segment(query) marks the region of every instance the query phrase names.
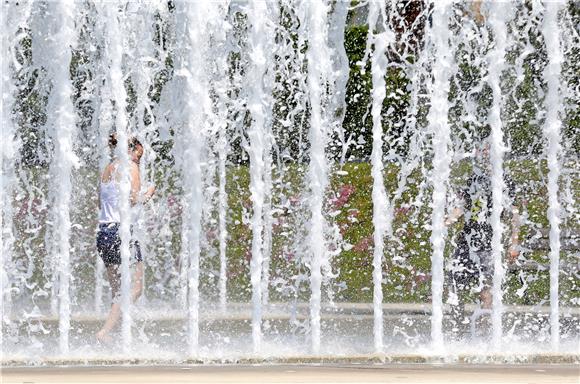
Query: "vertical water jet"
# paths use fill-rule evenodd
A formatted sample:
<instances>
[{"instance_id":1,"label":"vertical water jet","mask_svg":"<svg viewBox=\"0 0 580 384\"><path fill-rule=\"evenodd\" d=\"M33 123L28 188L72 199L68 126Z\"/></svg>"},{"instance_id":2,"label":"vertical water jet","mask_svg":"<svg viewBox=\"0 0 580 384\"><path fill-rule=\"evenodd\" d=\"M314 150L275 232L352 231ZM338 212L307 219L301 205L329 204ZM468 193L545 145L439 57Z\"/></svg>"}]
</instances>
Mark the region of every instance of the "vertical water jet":
<instances>
[{"instance_id":1,"label":"vertical water jet","mask_svg":"<svg viewBox=\"0 0 580 384\"><path fill-rule=\"evenodd\" d=\"M249 154L250 160L250 190L253 212L251 221L252 235L252 246L250 266L252 293L252 335L254 352L259 352L262 336L261 332L263 289L262 275L264 256L264 241L263 237L264 223L263 211L265 199L265 172L272 172L264 167L265 156L270 156L269 151L264 151L267 138L267 109L268 105L263 82L268 69L270 47L269 42L273 40L269 24L269 11L267 3L252 2L248 10L248 18L251 28L249 37L250 55L250 68L248 76L248 108L252 118L248 133L250 144Z\"/></svg>"},{"instance_id":2,"label":"vertical water jet","mask_svg":"<svg viewBox=\"0 0 580 384\"><path fill-rule=\"evenodd\" d=\"M273 186L272 175L272 155L271 150L272 146L271 127L271 118L266 121L266 131L264 135L264 193L265 197L264 201L263 214L264 231L263 242L262 285L262 304L267 305L269 301L270 269L272 245L272 226L273 222L272 209L272 190Z\"/></svg>"},{"instance_id":3,"label":"vertical water jet","mask_svg":"<svg viewBox=\"0 0 580 384\"><path fill-rule=\"evenodd\" d=\"M546 2L542 31L545 40L548 62L544 72L547 84L547 92L545 102L546 118L542 132L547 140L548 187L548 219L550 226L549 238L550 248L549 254L550 264L550 324L551 346L554 351L558 351L560 339L559 296L559 285L560 251L561 247L560 240L561 207L558 196L559 192L558 184L560 176L561 136L560 132L562 123L559 114L561 110L560 79L563 56L560 39L560 29L558 23L558 13L562 6L560 2Z\"/></svg>"},{"instance_id":4,"label":"vertical water jet","mask_svg":"<svg viewBox=\"0 0 580 384\"><path fill-rule=\"evenodd\" d=\"M227 302L227 251L228 243L227 213L229 208L228 201L228 195L226 191L227 181L227 162L229 150L227 131L228 123L228 94L230 83L228 76L228 64L227 59L231 50L224 49L225 42L227 37L223 35L222 45L220 51L223 56L218 62L216 76L220 77L214 80L217 97L216 106L216 127L217 131L218 171L218 234L219 264L218 293L220 310L225 313ZM225 26L227 21L223 21ZM227 30L227 26L223 29Z\"/></svg>"},{"instance_id":5,"label":"vertical water jet","mask_svg":"<svg viewBox=\"0 0 580 384\"><path fill-rule=\"evenodd\" d=\"M309 90L310 110L310 126L309 130L310 150L310 162L308 172L308 181L310 189L310 196L309 205L311 214L309 232L310 274L311 297L310 302L310 316L311 348L313 353L319 353L321 334L320 312L321 308L321 290L322 276L321 267L327 255L325 235L326 224L323 211L324 197L328 183L328 168L325 150L328 133L328 122L325 118L324 109L324 86L326 85L327 75L330 68L328 47L326 43L327 31L328 26L327 22L328 4L322 0L314 0L306 4L308 47L306 56L308 68L307 81Z\"/></svg>"},{"instance_id":6,"label":"vertical water jet","mask_svg":"<svg viewBox=\"0 0 580 384\"><path fill-rule=\"evenodd\" d=\"M94 70L96 74L95 79L97 86L97 95L95 95L95 108L93 118L93 125L97 133L97 148L99 151L98 171L102 172L111 160L111 149L109 146L109 136L113 130L113 125L114 115L112 101L112 88L108 71L110 63L109 50L107 47L108 41L107 27L108 23L103 20L95 24L95 35L96 43L100 48L99 60L94 64ZM96 313L101 313L103 308L103 293L105 266L100 256L95 251L95 282L94 309ZM93 13L96 20L100 11L100 8Z\"/></svg>"},{"instance_id":7,"label":"vertical water jet","mask_svg":"<svg viewBox=\"0 0 580 384\"><path fill-rule=\"evenodd\" d=\"M56 196L54 210L55 228L58 228L56 241L58 285L59 345L61 354L69 353L69 339L71 310L70 301L70 261L71 257L70 234L71 229L70 208L70 202L72 198L72 183L71 176L72 168L78 166L78 160L73 149L73 142L76 138L76 124L72 98L73 89L70 77L70 68L72 56L72 49L75 44L74 13L75 8L73 1L50 2L46 14L52 18L47 24L52 26L49 38L51 56L46 64L52 84L49 100L47 125L55 144L55 151L54 160L51 165L56 179L54 184Z\"/></svg>"},{"instance_id":8,"label":"vertical water jet","mask_svg":"<svg viewBox=\"0 0 580 384\"><path fill-rule=\"evenodd\" d=\"M219 182L218 201L219 206L218 210L219 230L219 256L220 260L219 283L219 301L221 310L225 313L227 301L227 259L226 255L228 234L227 231L227 216L228 204L226 190L226 171L227 149L226 126L227 125L223 124L218 127L219 131L218 148L219 151L218 156L219 165L218 163Z\"/></svg>"},{"instance_id":9,"label":"vertical water jet","mask_svg":"<svg viewBox=\"0 0 580 384\"><path fill-rule=\"evenodd\" d=\"M372 220L374 228L373 273L373 280L374 346L376 352L383 352L383 318L382 303L383 299L382 284L383 276L382 269L384 250L384 236L388 230L387 213L389 205L384 183L383 172L384 168L383 161L383 135L382 112L383 102L386 96L386 83L385 79L388 62L386 54L389 44L392 40L392 35L388 29L379 33L375 33L375 29L379 27L377 23L378 19L382 20L384 26L386 26L386 16L385 5L373 1L369 5L369 12L368 23L369 27L367 47L374 45L374 49L371 59L372 87L372 106L371 111L373 126L373 140L371 157L373 185L372 190L373 212Z\"/></svg>"},{"instance_id":10,"label":"vertical water jet","mask_svg":"<svg viewBox=\"0 0 580 384\"><path fill-rule=\"evenodd\" d=\"M433 2L433 9L431 33L434 48L435 58L432 68L433 82L430 86L431 105L429 112L429 129L433 136L432 144L434 151L431 185L433 186L431 228L432 232L430 239L432 246L431 286L432 292L431 336L434 349L442 349L444 345L442 325L443 315L442 299L444 279L443 266L446 232L445 219L445 212L447 204L447 190L449 178L451 161L450 130L448 119L449 102L448 104L449 81L452 53L449 45L450 33L448 24L453 2L447 0Z\"/></svg>"},{"instance_id":11,"label":"vertical water jet","mask_svg":"<svg viewBox=\"0 0 580 384\"><path fill-rule=\"evenodd\" d=\"M131 220L130 193L131 186L130 177L130 160L128 152L128 143L129 139L126 108L127 104L127 93L125 87L123 71L123 31L125 19L123 9L119 3L112 4L104 2L100 5L107 18L107 32L106 54L110 60L109 76L112 96L115 103L115 117L114 121L118 143L115 153L119 160L119 172L120 176L119 187L119 200L120 222L119 233L121 241L120 249L121 263L121 310L122 314L121 333L122 348L124 353L129 353L132 343L131 290L130 259Z\"/></svg>"},{"instance_id":12,"label":"vertical water jet","mask_svg":"<svg viewBox=\"0 0 580 384\"><path fill-rule=\"evenodd\" d=\"M179 75L184 77L184 104L182 117L184 126L183 131L185 139L183 158L183 170L185 198L183 217L184 234L186 238L183 246L186 247L185 253L188 257L187 264L187 297L188 351L191 356L197 354L199 349L199 317L200 295L199 289L201 241L202 207L203 197L202 185L203 181L202 163L202 153L204 146L203 130L209 101L207 79L204 69L206 64L204 60L205 46L207 38L206 34L212 5L204 4L198 2L186 3L179 3L178 17L179 29L184 35L180 61Z\"/></svg>"},{"instance_id":13,"label":"vertical water jet","mask_svg":"<svg viewBox=\"0 0 580 384\"><path fill-rule=\"evenodd\" d=\"M350 144L348 135L343 124L347 109L346 94L350 74L349 59L346 52L345 43L345 30L347 27L347 18L350 4L346 1L338 1L333 4L331 13L328 17L329 28L328 31L328 43L332 53L331 61L332 65L331 76L333 76L333 91L330 96L329 101L329 109L334 112L333 129L342 147L339 163L341 166L345 164L347 152Z\"/></svg>"},{"instance_id":14,"label":"vertical water jet","mask_svg":"<svg viewBox=\"0 0 580 384\"><path fill-rule=\"evenodd\" d=\"M18 63L9 59L15 57L16 41L18 30L26 19L22 16L27 14L9 3L2 3L0 10L0 25L5 26L1 32L1 77L0 82L2 89L0 108L1 139L0 153L0 236L2 243L0 250L0 306L2 313L0 320L0 332L2 331L4 324L8 324L12 308L12 286L14 270L13 260L15 240L13 200L17 182L16 167L16 162L18 158L21 144L16 135L18 127L15 123L13 111L16 101L14 97L15 88L14 70ZM11 20L12 27L8 27L7 20Z\"/></svg>"},{"instance_id":15,"label":"vertical water jet","mask_svg":"<svg viewBox=\"0 0 580 384\"><path fill-rule=\"evenodd\" d=\"M490 147L491 177L492 206L491 219L492 234L491 247L493 266L492 297L492 341L494 349L499 351L501 347L502 331L503 299L503 290L502 285L505 273L503 263L504 252L502 239L504 231L504 226L501 221L502 214L504 207L504 192L505 188L503 162L503 156L506 150L504 143L502 118L501 116L503 101L501 85L501 78L504 68L507 43L507 22L511 5L500 2L494 2L489 9L489 21L493 31L494 47L488 54L488 77L493 97L493 104L489 112L488 121L491 128Z\"/></svg>"}]
</instances>

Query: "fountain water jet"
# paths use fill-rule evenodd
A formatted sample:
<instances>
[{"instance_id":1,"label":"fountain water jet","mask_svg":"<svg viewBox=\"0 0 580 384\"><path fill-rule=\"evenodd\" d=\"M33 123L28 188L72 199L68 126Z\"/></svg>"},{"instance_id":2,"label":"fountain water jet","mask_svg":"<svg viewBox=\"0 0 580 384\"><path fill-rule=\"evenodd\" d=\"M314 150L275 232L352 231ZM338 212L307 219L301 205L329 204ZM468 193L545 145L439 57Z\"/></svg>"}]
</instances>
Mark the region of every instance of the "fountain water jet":
<instances>
[{"instance_id":1,"label":"fountain water jet","mask_svg":"<svg viewBox=\"0 0 580 384\"><path fill-rule=\"evenodd\" d=\"M71 226L70 215L70 203L72 190L71 173L73 167L78 166L78 160L73 150L73 141L75 137L76 129L75 114L71 98L73 89L69 76L69 71L72 55L71 50L74 45L74 3L67 1L50 2L46 15L53 18L47 21L47 25L52 25L56 31L50 31L55 34L50 38L51 48L54 57L47 59L48 71L52 81L52 87L48 105L50 118L48 122L52 138L55 143L55 159L52 164L55 168L53 181L58 198L54 207L55 226L58 230L56 252L58 279L59 326L59 346L62 354L68 354L71 310L69 289L70 285L71 264L70 235Z\"/></svg>"},{"instance_id":2,"label":"fountain water jet","mask_svg":"<svg viewBox=\"0 0 580 384\"><path fill-rule=\"evenodd\" d=\"M370 6L369 15L369 41L366 46L374 45L374 50L371 60L371 68L373 80L373 88L372 93L373 101L371 113L373 120L373 148L371 156L372 165L373 187L372 195L373 207L374 240L373 271L374 335L375 350L380 353L383 349L383 318L382 303L383 299L382 286L383 275L382 268L384 249L384 235L389 231L390 223L386 221L389 204L385 189L383 175L383 142L382 107L386 94L386 84L385 79L388 61L386 55L389 43L393 41L393 37L389 30L375 34L374 29L378 27L377 22L380 16L384 28L386 24L385 5L372 2Z\"/></svg>"},{"instance_id":3,"label":"fountain water jet","mask_svg":"<svg viewBox=\"0 0 580 384\"><path fill-rule=\"evenodd\" d=\"M493 97L493 105L489 113L488 120L491 127L491 146L490 151L492 203L491 224L493 232L491 242L493 267L492 297L493 301L492 326L492 339L494 347L498 352L501 348L503 304L503 296L502 285L505 274L503 264L503 248L502 239L504 231L504 226L501 221L501 217L504 207L504 192L505 188L503 164L503 155L505 151L501 113L503 101L500 81L505 61L507 28L506 23L509 17L509 10L505 3L493 3L489 11L491 24L493 29L495 45L488 55L488 75Z\"/></svg>"},{"instance_id":4,"label":"fountain water jet","mask_svg":"<svg viewBox=\"0 0 580 384\"><path fill-rule=\"evenodd\" d=\"M2 238L0 280L2 284L0 288L0 308L2 308L2 322L0 329L3 329L4 324L9 322L5 317L11 312L12 300L11 286L10 282L14 280L13 261L14 245L16 240L15 236L13 216L14 212L12 200L15 192L17 181L16 164L21 146L16 134L17 126L12 115L12 110L15 106L15 90L12 68L18 68L19 64L16 58L16 47L11 44L16 39L19 29L24 26L29 16L30 4L26 4L27 8L23 10L16 9L12 4L3 3L0 14L0 24L4 26L1 36L2 57L1 62L1 77L0 82L3 91L1 96L0 113L0 119L2 123L0 153L0 184L1 198L0 231ZM11 27L7 27L6 20L11 20Z\"/></svg>"},{"instance_id":5,"label":"fountain water jet","mask_svg":"<svg viewBox=\"0 0 580 384\"><path fill-rule=\"evenodd\" d=\"M558 196L559 188L558 184L560 176L560 159L561 154L560 135L561 123L559 115L561 102L560 93L560 80L561 64L563 60L562 50L560 44L560 30L558 26L558 15L561 5L557 2L548 2L545 8L543 31L548 57L548 64L545 71L548 88L545 104L546 118L543 131L548 143L547 154L547 161L549 170L548 177L548 196L549 200L548 217L550 228L549 238L550 246L550 323L551 345L554 352L559 349L560 328L559 303L560 243L560 204Z\"/></svg>"},{"instance_id":6,"label":"fountain water jet","mask_svg":"<svg viewBox=\"0 0 580 384\"><path fill-rule=\"evenodd\" d=\"M107 16L108 24L107 44L106 42L107 55L110 59L110 73L111 93L115 102L115 122L117 142L116 155L119 159L119 172L120 176L119 187L119 202L120 220L119 233L121 241L120 251L121 257L121 294L122 322L121 326L123 351L126 353L130 351L132 342L131 291L130 250L132 211L129 203L130 189L130 176L128 148L129 137L128 133L126 107L127 94L124 87L122 66L123 52L123 36L122 27L125 16L118 3L114 6L104 2L101 9Z\"/></svg>"},{"instance_id":7,"label":"fountain water jet","mask_svg":"<svg viewBox=\"0 0 580 384\"><path fill-rule=\"evenodd\" d=\"M310 192L310 208L311 218L309 232L310 254L310 273L311 295L310 299L311 345L313 353L318 353L320 349L320 324L321 290L322 277L321 268L327 253L326 244L324 237L326 223L323 214L323 204L324 196L328 182L328 172L325 151L327 137L326 126L328 122L324 119L323 102L323 86L330 66L328 62L328 48L326 44L327 28L326 18L328 10L326 4L320 0L314 0L307 5L308 29L309 44L307 58L309 68L308 75L308 82L311 112L309 137L311 145L309 174Z\"/></svg>"},{"instance_id":8,"label":"fountain water jet","mask_svg":"<svg viewBox=\"0 0 580 384\"><path fill-rule=\"evenodd\" d=\"M254 352L259 352L261 344L262 334L261 328L262 318L262 303L264 292L262 277L263 271L265 239L263 238L264 224L265 174L272 171L265 166L265 158L270 156L269 150L265 150L265 142L268 140L266 102L264 95L265 90L262 81L268 69L269 55L271 48L266 45L266 41L271 40L272 33L268 25L270 9L268 4L254 2L249 6L248 19L251 24L251 30L249 40L251 63L250 74L247 80L249 85L248 106L252 119L252 123L248 133L250 144L250 188L253 207L252 224L252 240L251 263L250 267L252 290L252 335Z\"/></svg>"},{"instance_id":9,"label":"fountain water jet","mask_svg":"<svg viewBox=\"0 0 580 384\"><path fill-rule=\"evenodd\" d=\"M98 133L97 146L99 153L98 169L103 170L110 161L109 135L113 130L113 121L112 88L108 74L108 70L110 62L107 49L103 49L98 61L95 65L98 75L95 81L99 86L95 104L95 113L94 124ZM94 309L96 313L101 313L103 308L104 264L99 255L95 252L95 282ZM99 42L104 45L107 38L106 23L99 23L96 27L95 35Z\"/></svg>"},{"instance_id":10,"label":"fountain water jet","mask_svg":"<svg viewBox=\"0 0 580 384\"><path fill-rule=\"evenodd\" d=\"M443 266L446 231L445 220L445 212L447 204L447 187L449 180L450 166L451 162L450 133L448 118L449 71L451 64L451 51L449 45L450 33L448 25L451 1L438 1L433 3L433 25L431 31L436 58L433 67L433 83L430 87L431 103L429 114L430 130L433 134L433 143L434 153L431 183L433 185L431 239L433 250L431 260L432 268L432 300L431 333L433 346L437 351L444 347L442 324L443 320Z\"/></svg>"},{"instance_id":11,"label":"fountain water jet","mask_svg":"<svg viewBox=\"0 0 580 384\"><path fill-rule=\"evenodd\" d=\"M218 202L219 254L220 263L219 278L219 301L222 312L226 312L227 296L227 255L226 257L228 235L227 228L227 219L228 203L226 189L227 178L226 177L226 166L228 150L227 135L227 116L224 115L227 113L226 95L222 93L218 93L220 112L218 112L218 141L217 145L218 151L218 177L219 181ZM221 70L220 74L225 77L226 73L226 65L225 60L221 64Z\"/></svg>"},{"instance_id":12,"label":"fountain water jet","mask_svg":"<svg viewBox=\"0 0 580 384\"><path fill-rule=\"evenodd\" d=\"M203 195L202 190L203 177L202 172L202 150L204 146L204 140L202 132L207 114L210 109L210 102L208 92L207 75L204 69L205 65L203 52L207 52L207 42L209 26L216 8L219 4L204 4L196 3L180 3L178 27L182 30L185 36L182 51L180 74L185 80L184 96L186 101L182 117L186 123L184 127L184 133L190 146L184 148L183 169L187 182L183 184L187 194L186 206L183 218L187 240L185 244L189 249L184 250L184 255L189 255L188 262L187 286L188 302L188 348L191 355L197 354L199 349L199 308L200 302L199 281L200 271L199 267L201 247L200 245Z\"/></svg>"}]
</instances>

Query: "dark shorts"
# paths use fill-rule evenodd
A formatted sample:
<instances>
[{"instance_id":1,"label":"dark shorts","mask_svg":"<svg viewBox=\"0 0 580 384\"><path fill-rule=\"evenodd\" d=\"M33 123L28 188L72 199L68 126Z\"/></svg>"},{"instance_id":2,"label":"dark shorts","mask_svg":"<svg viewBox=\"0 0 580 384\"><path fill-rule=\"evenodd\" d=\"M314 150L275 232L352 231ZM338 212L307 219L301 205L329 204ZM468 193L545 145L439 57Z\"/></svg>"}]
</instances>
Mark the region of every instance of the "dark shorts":
<instances>
[{"instance_id":1,"label":"dark shorts","mask_svg":"<svg viewBox=\"0 0 580 384\"><path fill-rule=\"evenodd\" d=\"M491 285L493 277L493 263L491 251L485 251L477 252L470 256L468 252L462 252L461 250L457 250L453 256L451 264L451 276L454 282L461 288L481 282L487 286Z\"/></svg>"},{"instance_id":2,"label":"dark shorts","mask_svg":"<svg viewBox=\"0 0 580 384\"><path fill-rule=\"evenodd\" d=\"M105 265L121 265L121 256L120 252L121 240L119 234L119 223L100 223L96 241L97 245L97 250ZM137 240L130 240L130 247L132 255L132 258L138 262L142 262L142 256L139 244Z\"/></svg>"}]
</instances>

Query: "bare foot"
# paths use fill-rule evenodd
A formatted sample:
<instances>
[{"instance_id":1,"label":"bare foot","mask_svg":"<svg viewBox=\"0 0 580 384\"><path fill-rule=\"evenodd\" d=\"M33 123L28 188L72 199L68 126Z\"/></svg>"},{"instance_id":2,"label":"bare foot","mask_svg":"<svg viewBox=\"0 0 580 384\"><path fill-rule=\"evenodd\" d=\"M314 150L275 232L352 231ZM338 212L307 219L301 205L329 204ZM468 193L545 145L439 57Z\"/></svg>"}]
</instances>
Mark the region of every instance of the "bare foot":
<instances>
[{"instance_id":1,"label":"bare foot","mask_svg":"<svg viewBox=\"0 0 580 384\"><path fill-rule=\"evenodd\" d=\"M113 340L108 334L103 331L100 331L96 333L95 337L98 343L101 344L108 345L112 344Z\"/></svg>"}]
</instances>

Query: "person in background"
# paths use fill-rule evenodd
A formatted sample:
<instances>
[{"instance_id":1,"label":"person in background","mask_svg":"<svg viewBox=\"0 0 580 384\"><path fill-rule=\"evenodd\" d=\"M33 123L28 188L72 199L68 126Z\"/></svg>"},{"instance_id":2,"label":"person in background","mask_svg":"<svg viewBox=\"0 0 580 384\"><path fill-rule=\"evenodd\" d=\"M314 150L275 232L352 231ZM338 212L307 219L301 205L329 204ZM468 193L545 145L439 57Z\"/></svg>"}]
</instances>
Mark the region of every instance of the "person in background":
<instances>
[{"instance_id":1,"label":"person in background","mask_svg":"<svg viewBox=\"0 0 580 384\"><path fill-rule=\"evenodd\" d=\"M489 159L489 151L490 147L489 138L485 138L475 152L475 159L467 187L458 194L460 205L451 210L445 224L450 225L462 218L463 224L455 240L456 247L451 259L449 275L451 281L448 302L457 308L460 304L461 297L460 293L473 290L479 293L479 297L482 309L492 309L492 297L491 290L494 271L494 261L492 257L492 242L493 230L491 222L492 204L491 173L491 165ZM519 255L519 237L520 221L517 207L513 203L515 193L514 182L504 173L504 181L509 197L511 210L502 210L502 219L510 222L509 231L506 231L508 236L507 262L511 263L515 262Z\"/></svg>"}]
</instances>

